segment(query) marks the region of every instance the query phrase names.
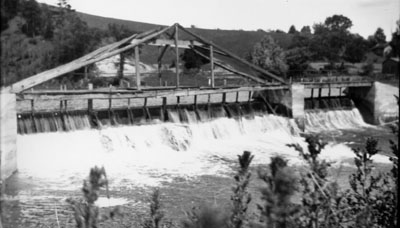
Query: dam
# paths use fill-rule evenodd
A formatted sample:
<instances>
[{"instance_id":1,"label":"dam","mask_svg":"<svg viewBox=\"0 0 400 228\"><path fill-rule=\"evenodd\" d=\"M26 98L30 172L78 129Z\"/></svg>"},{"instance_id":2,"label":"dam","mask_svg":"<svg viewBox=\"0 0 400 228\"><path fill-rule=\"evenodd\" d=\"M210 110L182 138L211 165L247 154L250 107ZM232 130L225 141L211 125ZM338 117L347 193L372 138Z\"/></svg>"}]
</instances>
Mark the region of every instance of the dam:
<instances>
[{"instance_id":1,"label":"dam","mask_svg":"<svg viewBox=\"0 0 400 228\"><path fill-rule=\"evenodd\" d=\"M282 78L249 63L226 50L192 33L191 40L178 40L178 31L186 32L179 24L139 34L95 51L73 62L28 78L1 90L1 178L4 184L8 180L29 185L18 193L23 204L21 211L30 215L29 207L42 201L44 196L49 196L59 204L63 198L53 192L58 190L71 191L79 189L89 168L95 165L104 165L112 184L111 190L129 189L138 186L157 186L177 180L187 181L202 175L225 175L232 170L228 163L244 150L249 150L256 154L255 164L267 164L272 154L280 154L291 160L291 164L301 163L297 153L285 145L292 143L303 143L302 133L318 133L340 129L353 129L366 128L375 130L372 126L398 119L397 101L393 95L398 95L398 89L375 81L367 77L345 76L304 78L294 81ZM175 71L175 85L145 86L141 84L141 72L137 71L135 76L136 84L131 87L94 88L90 84L85 90L32 90L35 86L129 49L134 49L139 63L138 45L148 45L160 47L159 61L162 61L163 50L172 49L176 55L179 49L207 50L211 65L215 65L251 82L245 85L217 85L212 66L209 85L199 87L183 85L179 67ZM324 156L352 158L351 149L344 144L329 145ZM169 33L170 40L159 36L165 32ZM242 67L234 68L231 61L236 61ZM383 163L386 158L380 158Z\"/></svg>"},{"instance_id":2,"label":"dam","mask_svg":"<svg viewBox=\"0 0 400 228\"><path fill-rule=\"evenodd\" d=\"M396 103L395 97L382 104L380 94L397 92L365 77L353 76L318 77L294 81L289 81L247 62L229 51L187 30L178 24L172 26L137 34L99 49L70 63L35 75L2 89L1 98L1 135L1 177L3 181L17 170L16 156L18 156L17 135L50 132L61 132L121 125L139 125L157 122L203 122L221 117L236 118L257 114L270 114L292 118L301 131L307 130L305 125L311 126L307 110L351 109L356 108L362 110L363 119L370 124L377 124L399 118L397 109L388 110L382 106L393 107ZM34 86L131 49L135 50L136 63L139 63L139 45L148 45L163 48L158 58L159 66L167 49L175 49L176 61L179 65L179 49L191 49L201 56L210 60L211 69L209 86L197 87L180 85L180 71L176 70L176 86L142 86L140 70L136 71L136 86L127 88L114 87L94 89L92 84L85 90L31 90ZM222 68L253 83L246 86L215 85L214 65ZM177 39L179 30L187 33L184 40ZM170 39L159 38L171 31ZM239 66L239 70L232 67L233 60ZM200 52L200 48L208 51L208 56Z\"/></svg>"}]
</instances>

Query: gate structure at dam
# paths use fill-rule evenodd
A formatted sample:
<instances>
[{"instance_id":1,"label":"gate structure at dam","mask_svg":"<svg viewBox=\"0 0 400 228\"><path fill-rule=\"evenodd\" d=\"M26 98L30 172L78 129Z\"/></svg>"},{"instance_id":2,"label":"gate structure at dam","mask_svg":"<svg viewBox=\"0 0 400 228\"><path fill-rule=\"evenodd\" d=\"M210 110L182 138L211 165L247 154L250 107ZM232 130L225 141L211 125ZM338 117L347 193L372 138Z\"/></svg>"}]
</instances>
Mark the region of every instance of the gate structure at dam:
<instances>
[{"instance_id":1,"label":"gate structure at dam","mask_svg":"<svg viewBox=\"0 0 400 228\"><path fill-rule=\"evenodd\" d=\"M373 99L366 101L365 97L374 87L374 82L362 77L323 77L312 80L290 81L246 61L228 50L205 39L178 24L140 33L100 48L74 61L27 78L1 90L1 180L7 179L17 168L16 160L17 152L17 134L26 134L51 131L66 131L79 129L83 127L101 127L101 125L131 124L142 124L150 120L173 121L177 116L183 121L190 121L181 113L185 110L194 111L198 119L218 118L220 110L225 116L233 117L254 112L261 112L287 116L295 119L300 129L304 127L305 109L331 108L333 103L340 103L339 107L346 107L346 99L355 99L359 104L363 103L371 113L370 123L376 122ZM135 67L135 85L127 88L115 87L93 89L91 85L85 90L31 90L37 85L83 68L95 63L130 50L134 51L135 66L139 66L140 58L140 48L144 45L160 47L157 60L159 77L162 77L161 69L163 57L168 50L175 54L175 85L150 87L142 85L140 67ZM181 85L182 73L179 68L180 62L179 49L189 49L210 62L209 81L209 86L193 86ZM215 65L236 76L251 81L251 85L241 86L215 85Z\"/></svg>"}]
</instances>

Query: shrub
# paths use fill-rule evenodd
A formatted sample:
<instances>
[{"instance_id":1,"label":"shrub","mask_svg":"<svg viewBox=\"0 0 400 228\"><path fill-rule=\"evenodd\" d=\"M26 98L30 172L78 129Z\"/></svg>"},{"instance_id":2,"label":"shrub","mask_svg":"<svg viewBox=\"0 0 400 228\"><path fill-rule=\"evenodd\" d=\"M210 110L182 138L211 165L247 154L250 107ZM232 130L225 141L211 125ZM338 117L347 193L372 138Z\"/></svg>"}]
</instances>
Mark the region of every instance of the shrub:
<instances>
[{"instance_id":1,"label":"shrub","mask_svg":"<svg viewBox=\"0 0 400 228\"><path fill-rule=\"evenodd\" d=\"M238 160L240 166L237 173L234 177L236 182L236 186L232 188L233 194L231 198L233 205L231 217L231 226L235 228L248 227L248 217L247 213L248 205L251 200L251 195L247 190L251 175L249 168L251 162L254 157L250 152L244 151L242 155L238 155Z\"/></svg>"},{"instance_id":2,"label":"shrub","mask_svg":"<svg viewBox=\"0 0 400 228\"><path fill-rule=\"evenodd\" d=\"M165 215L163 209L162 211L161 195L159 189L155 189L152 193L151 196L150 201L150 211L149 218L147 218L142 222L141 226L144 228L155 228L166 227L170 227L173 225L172 224L168 222L164 222L164 224L162 221Z\"/></svg>"},{"instance_id":3,"label":"shrub","mask_svg":"<svg viewBox=\"0 0 400 228\"><path fill-rule=\"evenodd\" d=\"M308 136L306 139L308 150L306 153L300 145L289 145L296 149L300 154L301 157L306 161L307 165L305 173L302 173L300 180L300 184L302 188L301 194L301 207L299 215L296 219L297 221L298 227L340 227L345 217L343 214L336 213L339 211L346 211L346 195L341 192L336 182L328 182L328 169L331 164L318 158L321 152L326 145L327 144L317 137L313 136Z\"/></svg>"},{"instance_id":4,"label":"shrub","mask_svg":"<svg viewBox=\"0 0 400 228\"><path fill-rule=\"evenodd\" d=\"M213 206L203 206L199 209L197 208L193 208L192 211L187 213L187 215L188 219L184 220L182 223L182 227L185 228L229 228L229 216L225 213L220 208Z\"/></svg>"},{"instance_id":5,"label":"shrub","mask_svg":"<svg viewBox=\"0 0 400 228\"><path fill-rule=\"evenodd\" d=\"M269 166L270 173L264 170L259 170L259 177L266 183L266 187L261 188L261 199L263 203L262 205L257 205L260 212L260 222L254 223L253 222L252 227L272 227L281 228L294 226L294 217L297 212L297 208L291 202L291 198L296 190L296 179L293 173L294 173L287 165L287 161L281 157L277 156L271 158L271 162Z\"/></svg>"}]
</instances>

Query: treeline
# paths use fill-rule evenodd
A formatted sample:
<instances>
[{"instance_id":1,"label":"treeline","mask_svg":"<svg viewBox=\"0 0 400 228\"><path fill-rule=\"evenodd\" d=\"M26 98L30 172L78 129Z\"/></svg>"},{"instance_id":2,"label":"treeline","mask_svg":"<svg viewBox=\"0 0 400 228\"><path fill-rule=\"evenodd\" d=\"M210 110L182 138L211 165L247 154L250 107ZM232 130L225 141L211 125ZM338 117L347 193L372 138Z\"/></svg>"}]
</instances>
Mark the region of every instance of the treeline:
<instances>
[{"instance_id":1,"label":"treeline","mask_svg":"<svg viewBox=\"0 0 400 228\"><path fill-rule=\"evenodd\" d=\"M66 0L59 0L57 7L50 6L45 4L40 4L34 0L1 0L1 80L1 86L5 86L40 72L71 61L84 55L100 46L134 33L125 27L114 24L108 25L108 30L104 30L89 27L86 22L82 21ZM81 78L73 78L71 75L68 80L78 80Z\"/></svg>"},{"instance_id":2,"label":"treeline","mask_svg":"<svg viewBox=\"0 0 400 228\"><path fill-rule=\"evenodd\" d=\"M257 43L249 53L247 59L253 63L282 75L294 76L303 74L309 67L309 63L313 61L322 61L330 63L327 67L327 70L344 70L344 63L355 63L366 62L366 55L371 52L380 57L388 58L393 57L399 57L400 47L400 25L397 21L397 31L393 33L390 41L386 42L386 37L382 28L378 28L374 34L365 39L358 34L351 33L350 30L353 24L350 19L342 15L335 15L327 17L324 23L318 23L313 25L313 34L309 26L305 26L299 31L292 25L287 34L292 34L293 38L291 44L285 51L269 36L264 37L261 41Z\"/></svg>"}]
</instances>

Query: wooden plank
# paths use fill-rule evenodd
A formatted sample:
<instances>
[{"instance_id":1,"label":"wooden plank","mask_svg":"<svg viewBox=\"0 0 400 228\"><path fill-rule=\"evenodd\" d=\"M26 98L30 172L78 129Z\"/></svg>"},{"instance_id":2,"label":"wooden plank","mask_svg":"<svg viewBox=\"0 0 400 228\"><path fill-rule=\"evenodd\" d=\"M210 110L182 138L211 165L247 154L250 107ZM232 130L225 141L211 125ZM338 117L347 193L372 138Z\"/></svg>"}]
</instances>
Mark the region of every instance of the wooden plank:
<instances>
[{"instance_id":1,"label":"wooden plank","mask_svg":"<svg viewBox=\"0 0 400 228\"><path fill-rule=\"evenodd\" d=\"M110 57L118 54L134 47L140 44L157 36L170 29L172 26L160 29L153 33L124 47L108 52L90 60L86 60L87 56L85 56L79 59L66 64L60 66L56 68L48 70L25 79L15 83L5 89L15 93L19 93L30 88L49 80L60 76L96 62L103 60Z\"/></svg>"},{"instance_id":2,"label":"wooden plank","mask_svg":"<svg viewBox=\"0 0 400 228\"><path fill-rule=\"evenodd\" d=\"M202 42L214 47L214 48L218 49L223 52L224 52L229 56L246 65L253 69L258 71L275 80L284 84L288 84L283 79L278 76L267 71L261 68L246 61L229 51L221 47L210 42L198 35L190 31L182 26L178 24L178 27L189 34L198 39Z\"/></svg>"}]
</instances>

